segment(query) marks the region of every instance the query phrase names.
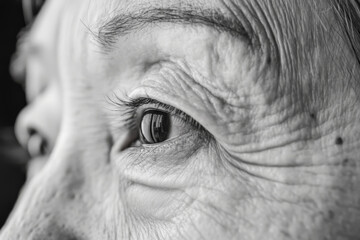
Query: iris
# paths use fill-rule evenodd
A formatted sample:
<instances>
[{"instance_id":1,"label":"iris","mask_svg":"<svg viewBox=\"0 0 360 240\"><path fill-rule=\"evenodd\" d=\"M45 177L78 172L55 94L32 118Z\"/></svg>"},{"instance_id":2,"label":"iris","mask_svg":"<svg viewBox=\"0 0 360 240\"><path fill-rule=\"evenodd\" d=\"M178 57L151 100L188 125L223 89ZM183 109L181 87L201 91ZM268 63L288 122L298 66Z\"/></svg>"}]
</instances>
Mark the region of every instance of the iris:
<instances>
[{"instance_id":1,"label":"iris","mask_svg":"<svg viewBox=\"0 0 360 240\"><path fill-rule=\"evenodd\" d=\"M148 110L143 113L140 124L140 130L139 128L140 134L140 141L143 143L148 144L152 144L159 143L164 141L168 138L170 130L170 118L169 113L163 112L165 111L155 110Z\"/></svg>"}]
</instances>

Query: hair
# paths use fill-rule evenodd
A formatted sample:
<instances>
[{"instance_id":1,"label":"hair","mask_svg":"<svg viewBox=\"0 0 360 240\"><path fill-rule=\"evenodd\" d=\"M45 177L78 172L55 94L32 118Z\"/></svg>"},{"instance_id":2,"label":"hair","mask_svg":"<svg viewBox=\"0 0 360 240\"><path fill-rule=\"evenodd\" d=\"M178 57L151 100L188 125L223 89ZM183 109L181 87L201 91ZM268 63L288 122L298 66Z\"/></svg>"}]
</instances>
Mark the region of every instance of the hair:
<instances>
[{"instance_id":1,"label":"hair","mask_svg":"<svg viewBox=\"0 0 360 240\"><path fill-rule=\"evenodd\" d=\"M345 35L345 41L346 39L352 51L357 60L358 64L360 64L360 0L332 0L333 2L336 15L337 18L343 28Z\"/></svg>"},{"instance_id":2,"label":"hair","mask_svg":"<svg viewBox=\"0 0 360 240\"><path fill-rule=\"evenodd\" d=\"M356 66L358 70L357 73L360 73L360 0L331 0L334 7L335 16L340 25L342 29L342 34L345 44L347 44L350 52L356 61ZM352 85L355 90L358 99L360 99L360 81L359 76L352 76Z\"/></svg>"},{"instance_id":3,"label":"hair","mask_svg":"<svg viewBox=\"0 0 360 240\"><path fill-rule=\"evenodd\" d=\"M279 79L278 83L272 87L277 89L275 99L286 94L290 95L287 101L296 107L296 111L300 113L307 113L327 109L327 113L333 114L327 118L339 117L347 110L354 111L353 105L360 103L360 0L329 0L319 1L315 0L295 1L283 1L275 6L284 10L277 15L283 25L275 29L272 53L273 62L272 66Z\"/></svg>"}]
</instances>

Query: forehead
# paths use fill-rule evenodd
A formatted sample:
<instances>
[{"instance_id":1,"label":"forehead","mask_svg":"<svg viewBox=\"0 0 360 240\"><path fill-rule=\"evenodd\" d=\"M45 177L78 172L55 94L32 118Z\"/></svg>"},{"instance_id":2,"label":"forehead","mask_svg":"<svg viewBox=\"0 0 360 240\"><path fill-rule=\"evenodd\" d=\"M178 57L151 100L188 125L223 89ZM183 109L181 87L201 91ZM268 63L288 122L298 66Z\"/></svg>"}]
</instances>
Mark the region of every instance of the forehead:
<instances>
[{"instance_id":1,"label":"forehead","mask_svg":"<svg viewBox=\"0 0 360 240\"><path fill-rule=\"evenodd\" d=\"M307 0L299 2L294 0L286 1L277 1L237 0L195 0L191 1L187 0L135 0L131 1L127 0L77 0L73 1L69 0L60 1L54 0L49 0L49 5L53 5L52 9L59 14L51 14L53 19L61 20L66 13L70 11L77 15L79 19L90 24L94 24L99 20L108 18L116 14L127 12L135 12L141 9L158 8L175 7L184 8L217 9L224 14L232 14L241 17L246 17L249 21L253 20L260 21L265 20L260 17L269 17L268 21L276 18L284 24L287 24L286 20L306 21L306 18L300 18L301 11L315 14L319 11L325 11L329 6L328 1L323 0L319 1L311 1Z\"/></svg>"},{"instance_id":2,"label":"forehead","mask_svg":"<svg viewBox=\"0 0 360 240\"><path fill-rule=\"evenodd\" d=\"M98 35L102 26L117 16L123 14L138 14L141 18L141 13L154 9L160 10L169 8L174 9L189 9L212 10L221 15L234 19L245 26L249 30L254 32L260 40L258 44L271 45L283 45L287 39L302 37L307 40L304 36L311 35L321 35L321 31L318 31L318 27L325 29L331 24L328 14L328 5L326 1L275 1L227 0L210 0L206 1L202 0L187 1L171 0L137 0L133 1L123 0L66 0L62 1L50 0L46 6L47 11L43 11L38 20L41 24L37 24L33 32L37 32L36 28L44 30L44 34L32 34L39 38L57 36L52 39L34 39L39 42L49 40L57 44L63 40L70 44L75 44L76 40L59 39L58 36L80 36L76 39L88 38L91 34ZM269 46L263 48L266 50Z\"/></svg>"},{"instance_id":3,"label":"forehead","mask_svg":"<svg viewBox=\"0 0 360 240\"><path fill-rule=\"evenodd\" d=\"M99 35L99 29L113 18L120 14L134 14L152 9L164 9L168 8L187 9L210 9L230 18L238 20L250 31L254 33L255 45L259 46L263 60L267 59L281 71L285 70L292 71L289 67L300 65L303 57L313 58L313 56L302 56L302 53L307 53L318 47L325 48L331 44L326 42L333 41L334 37L326 37L326 34L331 35L334 26L328 1L298 1L292 0L286 1L224 0L196 0L190 1L168 0L137 0L133 1L123 0L66 0L62 1L50 0L38 19L38 23L33 30L33 40L43 46L50 45L47 49L57 49L55 53L50 55L61 61L54 64L60 67L77 65L69 64L69 60L81 62L80 58L84 58L85 52L94 45L93 35ZM74 69L69 69L67 75L74 76ZM157 26L156 22L145 27ZM40 31L43 34L35 34ZM96 48L91 50L100 51ZM308 58L303 61L309 62Z\"/></svg>"},{"instance_id":4,"label":"forehead","mask_svg":"<svg viewBox=\"0 0 360 240\"><path fill-rule=\"evenodd\" d=\"M136 0L132 1L124 0L66 0L62 1L50 0L46 6L47 10L42 13L40 19L45 19L50 30L46 35L50 36L53 31L60 28L66 28L63 35L75 35L81 33L85 29L94 34L98 34L100 28L108 21L120 14L141 14L146 11L153 9L164 9L168 8L177 9L192 9L213 10L217 13L237 20L260 36L261 40L273 45L280 44L288 38L296 38L300 36L315 35L321 36L322 31L318 31L319 27L325 29L333 24L332 20L329 16L329 2L324 0L318 1L313 1L307 0L299 2L294 0L286 1L279 1L229 0L210 0L206 1L202 0L185 1L173 0Z\"/></svg>"},{"instance_id":5,"label":"forehead","mask_svg":"<svg viewBox=\"0 0 360 240\"><path fill-rule=\"evenodd\" d=\"M211 9L222 15L238 20L256 36L256 44L260 46L263 59L270 59L274 65L279 65L280 71L287 70L293 65L301 65L301 53L311 52L315 48L331 45L324 43L334 38L326 38L325 34L332 34L328 30L332 28L333 22L330 16L329 5L328 1L298 1L292 0L284 1L224 0L196 0L190 1L168 0L136 0L132 1L126 0L49 0L38 20L39 24L35 24L33 31L33 42L38 42L39 45L48 47L51 58L57 60L52 64L60 68L67 67L66 71L58 70L62 75L61 79L68 78L74 78L74 73L81 72L77 69L72 66L82 66L86 53L94 46L93 35L98 35L101 27L119 14L134 14L152 9L164 9L168 8L187 9ZM310 59L314 56L303 56ZM157 25L150 23L149 27ZM277 60L282 58L282 62Z\"/></svg>"}]
</instances>

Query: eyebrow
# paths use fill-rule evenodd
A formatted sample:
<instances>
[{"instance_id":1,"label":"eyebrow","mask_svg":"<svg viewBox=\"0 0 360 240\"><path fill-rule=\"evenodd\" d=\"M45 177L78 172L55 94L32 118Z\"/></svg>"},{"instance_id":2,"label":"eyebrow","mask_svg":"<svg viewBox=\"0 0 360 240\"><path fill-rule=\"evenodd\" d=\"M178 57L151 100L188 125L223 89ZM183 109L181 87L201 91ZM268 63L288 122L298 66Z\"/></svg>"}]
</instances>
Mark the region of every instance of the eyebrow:
<instances>
[{"instance_id":1,"label":"eyebrow","mask_svg":"<svg viewBox=\"0 0 360 240\"><path fill-rule=\"evenodd\" d=\"M245 28L239 19L224 16L221 12L211 9L198 9L194 8L190 9L172 8L152 8L150 9L145 9L134 12L119 14L111 18L104 23L100 25L97 32L90 31L95 38L95 39L101 46L105 50L111 50L115 44L118 37L126 35L143 29L149 25L156 25L158 23L171 23L185 25L200 25L212 28L220 32L224 32L240 39L251 45L252 36Z\"/></svg>"}]
</instances>

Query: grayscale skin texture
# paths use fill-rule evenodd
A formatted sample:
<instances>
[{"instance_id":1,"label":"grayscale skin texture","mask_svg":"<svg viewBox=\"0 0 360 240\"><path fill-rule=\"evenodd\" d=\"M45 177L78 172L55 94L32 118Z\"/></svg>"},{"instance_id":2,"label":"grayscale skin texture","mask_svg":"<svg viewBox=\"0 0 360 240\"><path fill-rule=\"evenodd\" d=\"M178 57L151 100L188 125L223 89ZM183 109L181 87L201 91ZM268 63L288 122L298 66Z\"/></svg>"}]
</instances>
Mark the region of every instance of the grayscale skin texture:
<instances>
[{"instance_id":1,"label":"grayscale skin texture","mask_svg":"<svg viewBox=\"0 0 360 240\"><path fill-rule=\"evenodd\" d=\"M48 0L33 25L26 42L27 93L29 104L18 117L17 130L19 140L26 146L29 127L34 128L48 140L51 154L33 159L29 165L29 178L14 210L0 234L0 240L42 240L189 239L242 239L246 240L273 239L358 239L360 235L360 178L359 105L356 87L349 87L354 79L350 76L359 76L355 61L341 35L341 28L336 22L329 2L324 0L317 1L197 0L190 1L162 0ZM152 7L163 8L169 7L215 9L226 16L236 17L257 35L250 46L246 40L205 26L165 22L144 25L141 29L113 38L111 50L103 48L94 35L101 33L101 25L116 14L141 11ZM183 111L201 125L209 134L184 122L174 121L168 141L156 144L142 144L136 139L137 131L123 124L125 112L114 102L126 96L132 98L151 98ZM137 111L155 107L151 104L144 104Z\"/></svg>"}]
</instances>

